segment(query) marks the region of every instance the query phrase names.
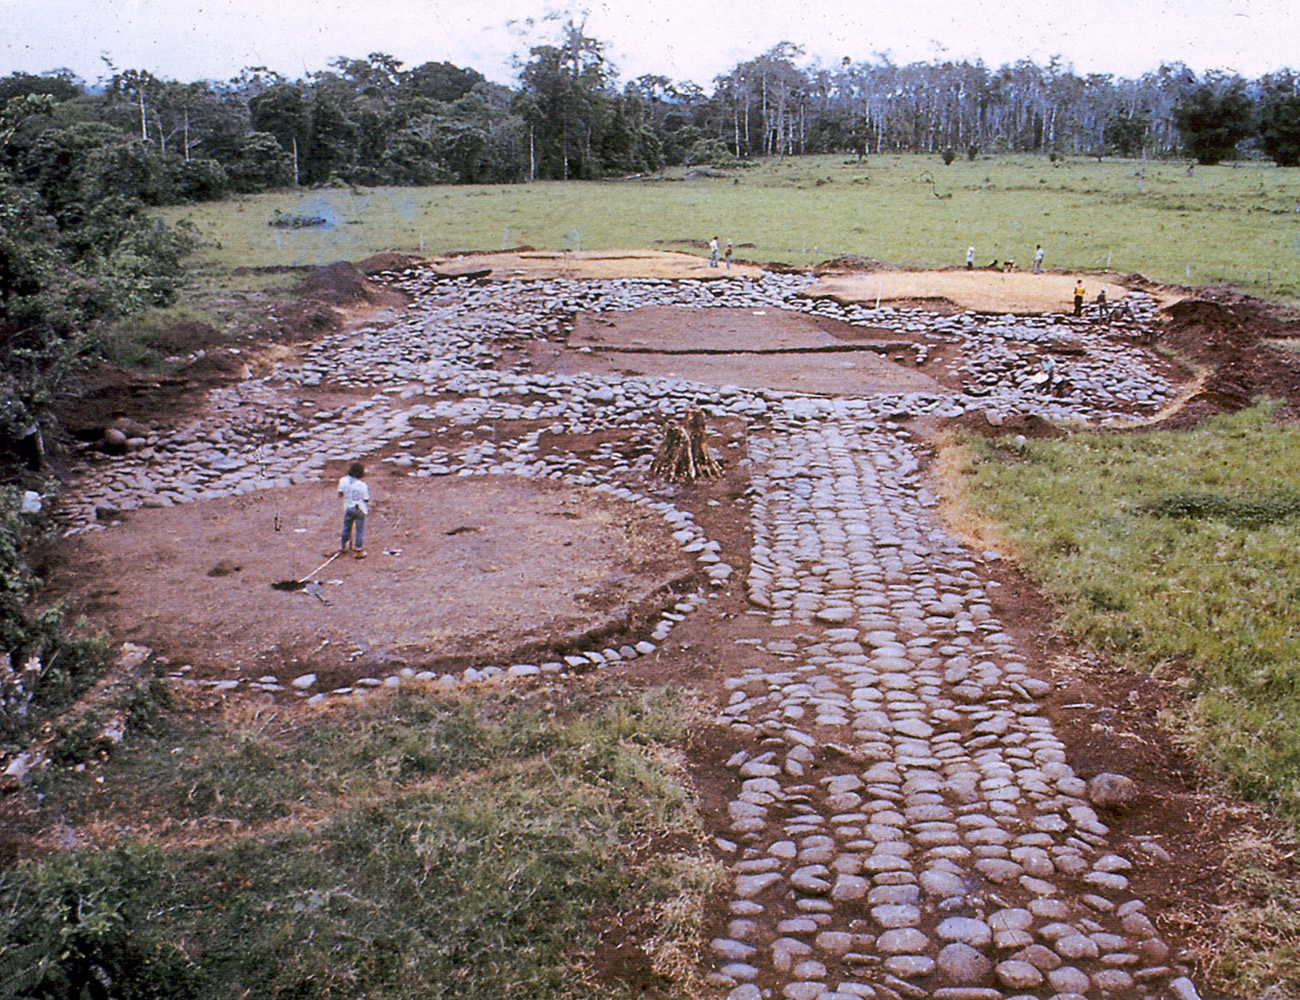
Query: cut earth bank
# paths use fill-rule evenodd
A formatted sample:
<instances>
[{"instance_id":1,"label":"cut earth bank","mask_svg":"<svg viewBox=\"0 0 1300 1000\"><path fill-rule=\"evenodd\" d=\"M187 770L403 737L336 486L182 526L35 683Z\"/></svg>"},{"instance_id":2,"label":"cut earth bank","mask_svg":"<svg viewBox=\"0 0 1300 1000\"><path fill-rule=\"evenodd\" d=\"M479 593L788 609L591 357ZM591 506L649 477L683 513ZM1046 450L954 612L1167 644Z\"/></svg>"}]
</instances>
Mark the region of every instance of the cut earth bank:
<instances>
[{"instance_id":1,"label":"cut earth bank","mask_svg":"<svg viewBox=\"0 0 1300 1000\"><path fill-rule=\"evenodd\" d=\"M1156 719L1177 693L1094 661L1053 631L1051 609L1007 560L951 535L930 470L937 434L950 425L1032 435L1087 423L1165 419L1223 403L1216 370L1196 373L1143 346L1149 327L1192 343L1226 338L1243 304L1197 303L1196 314L1138 281L1107 286L1111 301L1126 295L1134 314L1122 327L1065 317L1074 276L947 272L839 276L711 269L693 257L648 253L520 254L406 265L389 259L361 292L400 291L410 305L370 312L316 341L258 354L174 421L128 412L125 455L87 454L79 465L62 590L111 634L161 651L177 682L216 698L275 697L290 711L343 703L368 687L476 682L513 674L523 683L557 682L595 669L695 690L718 707L688 746L704 813L731 878L714 905L713 981L733 996L912 995L1175 995L1211 931L1227 834L1222 819L1265 825L1247 809L1206 792ZM653 482L647 470L665 422L702 408L725 475L689 487ZM355 456L366 461L375 498L367 560L322 563L335 542L335 479ZM1140 797L1120 810L1102 808L1084 781L1110 771L1128 776ZM1046 357L1068 381L1054 394L1040 385Z\"/></svg>"}]
</instances>

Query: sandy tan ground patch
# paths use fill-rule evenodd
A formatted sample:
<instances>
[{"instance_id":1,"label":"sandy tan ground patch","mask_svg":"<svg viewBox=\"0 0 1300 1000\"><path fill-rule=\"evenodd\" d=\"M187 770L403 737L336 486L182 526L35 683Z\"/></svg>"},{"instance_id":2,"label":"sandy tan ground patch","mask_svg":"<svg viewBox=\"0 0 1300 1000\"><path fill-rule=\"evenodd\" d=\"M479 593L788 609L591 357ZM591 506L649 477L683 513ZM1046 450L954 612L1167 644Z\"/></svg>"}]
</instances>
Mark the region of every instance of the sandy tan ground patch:
<instances>
[{"instance_id":1,"label":"sandy tan ground patch","mask_svg":"<svg viewBox=\"0 0 1300 1000\"><path fill-rule=\"evenodd\" d=\"M1113 303L1128 294L1128 289L1119 284L1083 274L1000 272L985 270L955 271L882 271L866 274L824 276L804 294L813 298L827 297L844 304L854 303L873 304L879 299L883 303L899 300L935 298L948 300L964 308L984 312L1025 314L1064 313L1072 311L1075 281L1082 278L1087 302L1091 305L1099 291L1105 290L1108 299Z\"/></svg>"},{"instance_id":2,"label":"sandy tan ground patch","mask_svg":"<svg viewBox=\"0 0 1300 1000\"><path fill-rule=\"evenodd\" d=\"M491 270L491 278L501 280L524 278L532 280L571 279L687 279L760 278L764 271L757 267L736 263L729 269L722 265L710 267L707 258L686 253L644 250L568 251L529 251L475 254L436 258L429 261L440 274L451 276Z\"/></svg>"},{"instance_id":3,"label":"sandy tan ground patch","mask_svg":"<svg viewBox=\"0 0 1300 1000\"><path fill-rule=\"evenodd\" d=\"M530 645L553 645L635 615L637 608L693 569L661 518L634 505L586 490L504 476L428 479L373 473L366 560L343 557L312 574L337 545L341 516L333 481L132 513L125 524L76 538L63 582L78 605L119 638L145 643L209 675L253 676L310 658L310 669L359 674L380 665L486 661ZM309 577L323 581L319 594L272 590L272 583Z\"/></svg>"}]
</instances>

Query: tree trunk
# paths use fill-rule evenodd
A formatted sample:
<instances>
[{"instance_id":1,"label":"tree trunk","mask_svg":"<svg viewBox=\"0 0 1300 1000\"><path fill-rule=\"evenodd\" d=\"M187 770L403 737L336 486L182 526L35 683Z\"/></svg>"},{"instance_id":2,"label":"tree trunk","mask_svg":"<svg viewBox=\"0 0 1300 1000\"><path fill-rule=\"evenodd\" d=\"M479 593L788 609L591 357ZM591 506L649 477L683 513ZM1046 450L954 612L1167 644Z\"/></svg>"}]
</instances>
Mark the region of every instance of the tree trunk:
<instances>
[{"instance_id":1,"label":"tree trunk","mask_svg":"<svg viewBox=\"0 0 1300 1000\"><path fill-rule=\"evenodd\" d=\"M688 411L685 422L670 424L666 429L664 438L650 467L651 475L674 482L693 482L697 479L714 477L721 473L721 466L708 452L706 440L707 429L703 412L694 408Z\"/></svg>"}]
</instances>

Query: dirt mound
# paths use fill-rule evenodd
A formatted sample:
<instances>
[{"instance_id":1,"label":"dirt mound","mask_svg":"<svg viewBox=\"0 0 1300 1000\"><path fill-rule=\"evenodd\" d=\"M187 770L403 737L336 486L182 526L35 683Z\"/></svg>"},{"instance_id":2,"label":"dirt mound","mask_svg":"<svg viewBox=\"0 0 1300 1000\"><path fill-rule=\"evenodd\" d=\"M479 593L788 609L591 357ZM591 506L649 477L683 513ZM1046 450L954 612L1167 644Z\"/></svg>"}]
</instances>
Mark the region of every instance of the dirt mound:
<instances>
[{"instance_id":1,"label":"dirt mound","mask_svg":"<svg viewBox=\"0 0 1300 1000\"><path fill-rule=\"evenodd\" d=\"M1174 304L1166 310L1168 321L1163 336L1164 343L1199 362L1213 362L1254 346L1260 338L1265 318L1255 310L1249 310L1244 302L1236 306L1200 299L1189 299Z\"/></svg>"},{"instance_id":2,"label":"dirt mound","mask_svg":"<svg viewBox=\"0 0 1300 1000\"><path fill-rule=\"evenodd\" d=\"M223 339L223 335L211 325L200 321L186 320L171 325L162 330L148 335L144 340L150 348L169 355L182 355L205 349Z\"/></svg>"},{"instance_id":3,"label":"dirt mound","mask_svg":"<svg viewBox=\"0 0 1300 1000\"><path fill-rule=\"evenodd\" d=\"M136 375L106 361L84 366L62 384L50 406L60 430L73 438L86 441L102 438L104 429L116 420L129 417L148 421L154 417L164 417L175 412L174 400L183 395L193 404L195 383L182 377ZM47 437L47 445L57 452L57 435Z\"/></svg>"},{"instance_id":4,"label":"dirt mound","mask_svg":"<svg viewBox=\"0 0 1300 1000\"><path fill-rule=\"evenodd\" d=\"M418 258L394 252L384 252L372 256L358 263L356 267L359 272L367 277L386 272L401 271L418 263Z\"/></svg>"},{"instance_id":5,"label":"dirt mound","mask_svg":"<svg viewBox=\"0 0 1300 1000\"><path fill-rule=\"evenodd\" d=\"M897 270L897 268L875 259L858 257L853 255L844 255L815 264L810 270L813 275L819 277L826 275L853 273L872 273L882 270Z\"/></svg>"},{"instance_id":6,"label":"dirt mound","mask_svg":"<svg viewBox=\"0 0 1300 1000\"><path fill-rule=\"evenodd\" d=\"M378 290L372 287L356 264L345 261L340 261L316 269L308 274L295 290L300 297L336 305L351 305L375 302Z\"/></svg>"},{"instance_id":7,"label":"dirt mound","mask_svg":"<svg viewBox=\"0 0 1300 1000\"><path fill-rule=\"evenodd\" d=\"M240 352L225 350L221 350L204 354L175 373L188 379L198 379L206 382L237 381L250 377L251 372L248 358Z\"/></svg>"},{"instance_id":8,"label":"dirt mound","mask_svg":"<svg viewBox=\"0 0 1300 1000\"><path fill-rule=\"evenodd\" d=\"M344 319L340 312L326 303L307 298L298 301L281 303L267 313L267 318L257 330L258 338L277 343L295 343L313 340L342 328Z\"/></svg>"},{"instance_id":9,"label":"dirt mound","mask_svg":"<svg viewBox=\"0 0 1300 1000\"><path fill-rule=\"evenodd\" d=\"M1201 298L1182 300L1165 309L1167 321L1161 335L1164 344L1184 357L1208 369L1202 387L1178 412L1160 425L1171 428L1194 426L1218 414L1237 411L1264 397L1283 401L1283 419L1300 419L1300 372L1295 354L1266 342L1271 339L1292 339L1300 336L1300 323L1262 303L1229 293L1219 293L1215 299Z\"/></svg>"}]
</instances>

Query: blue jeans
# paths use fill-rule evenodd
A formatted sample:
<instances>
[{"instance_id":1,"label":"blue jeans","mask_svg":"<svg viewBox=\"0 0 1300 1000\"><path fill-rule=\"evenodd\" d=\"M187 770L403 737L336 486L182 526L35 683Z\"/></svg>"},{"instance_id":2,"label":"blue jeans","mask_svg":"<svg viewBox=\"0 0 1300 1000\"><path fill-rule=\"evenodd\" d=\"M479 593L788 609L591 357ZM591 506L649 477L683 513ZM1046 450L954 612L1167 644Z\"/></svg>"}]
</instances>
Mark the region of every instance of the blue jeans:
<instances>
[{"instance_id":1,"label":"blue jeans","mask_svg":"<svg viewBox=\"0 0 1300 1000\"><path fill-rule=\"evenodd\" d=\"M364 550L364 537L366 516L359 507L350 507L345 510L342 529L340 548L344 549L348 547L349 541L355 532L355 542L353 547L357 550Z\"/></svg>"}]
</instances>

